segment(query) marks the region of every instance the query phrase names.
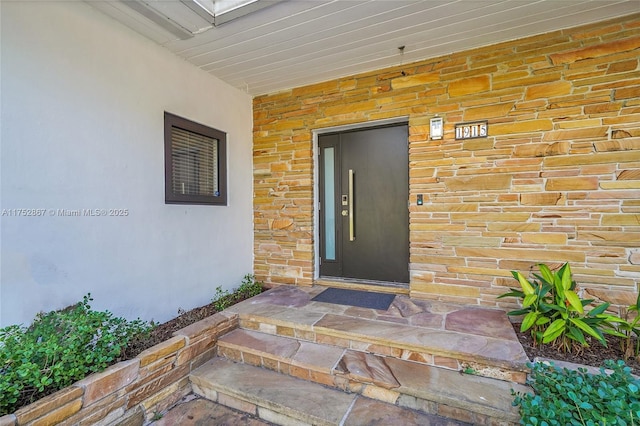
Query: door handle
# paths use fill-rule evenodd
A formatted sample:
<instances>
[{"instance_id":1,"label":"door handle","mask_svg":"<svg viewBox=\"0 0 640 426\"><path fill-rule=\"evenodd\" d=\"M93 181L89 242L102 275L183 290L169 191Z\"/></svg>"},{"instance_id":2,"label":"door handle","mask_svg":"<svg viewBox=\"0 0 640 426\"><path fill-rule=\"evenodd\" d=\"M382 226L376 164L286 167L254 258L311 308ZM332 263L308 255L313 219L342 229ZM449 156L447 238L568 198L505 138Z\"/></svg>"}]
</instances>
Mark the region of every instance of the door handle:
<instances>
[{"instance_id":1,"label":"door handle","mask_svg":"<svg viewBox=\"0 0 640 426\"><path fill-rule=\"evenodd\" d=\"M355 174L353 170L349 169L348 179L349 201L349 241L355 241L354 214L354 180Z\"/></svg>"}]
</instances>

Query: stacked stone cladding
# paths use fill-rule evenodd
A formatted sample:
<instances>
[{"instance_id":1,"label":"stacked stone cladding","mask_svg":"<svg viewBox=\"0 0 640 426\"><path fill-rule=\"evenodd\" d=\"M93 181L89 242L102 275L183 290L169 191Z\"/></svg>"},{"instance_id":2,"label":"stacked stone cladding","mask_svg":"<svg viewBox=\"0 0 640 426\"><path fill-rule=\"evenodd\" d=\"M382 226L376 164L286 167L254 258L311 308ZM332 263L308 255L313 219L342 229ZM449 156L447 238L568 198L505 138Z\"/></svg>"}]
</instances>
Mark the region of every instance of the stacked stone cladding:
<instances>
[{"instance_id":1,"label":"stacked stone cladding","mask_svg":"<svg viewBox=\"0 0 640 426\"><path fill-rule=\"evenodd\" d=\"M528 274L542 261L554 268L569 261L581 290L623 306L636 297L640 271L640 13L618 19L479 48L414 63L256 97L254 101L254 264L257 278L271 284L312 285L315 277L314 204L314 132L335 126L372 124L379 120L405 117L409 124L410 256L410 296L471 304L510 307L513 301L495 299L510 286L517 286L509 271L518 270ZM488 138L455 140L454 124L485 119L489 124ZM429 120L436 115L444 118L444 139L429 139ZM416 194L424 195L424 205L416 206Z\"/></svg>"}]
</instances>

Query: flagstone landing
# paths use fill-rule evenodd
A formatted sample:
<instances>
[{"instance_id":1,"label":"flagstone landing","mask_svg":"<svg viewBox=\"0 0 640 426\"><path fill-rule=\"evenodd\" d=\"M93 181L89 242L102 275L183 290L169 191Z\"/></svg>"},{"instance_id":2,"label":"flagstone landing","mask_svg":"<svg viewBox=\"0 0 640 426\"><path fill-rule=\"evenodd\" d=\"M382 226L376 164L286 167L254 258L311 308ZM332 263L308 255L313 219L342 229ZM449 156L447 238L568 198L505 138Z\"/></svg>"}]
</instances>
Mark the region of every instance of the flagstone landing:
<instances>
[{"instance_id":1,"label":"flagstone landing","mask_svg":"<svg viewBox=\"0 0 640 426\"><path fill-rule=\"evenodd\" d=\"M334 346L337 353L341 347L384 357L391 357L502 380L514 383L525 383L528 359L504 311L474 306L464 306L434 301L412 299L404 295L397 295L387 311L318 302L310 300L326 288L321 286L305 287L282 286L273 289L231 307L226 311L239 314L241 328L284 337L293 337L299 341ZM295 357L303 363L307 361L316 363L318 358L325 359L328 366L333 355L327 352L326 346L319 355L311 345L299 344L292 355L291 342L284 342L282 357ZM356 355L351 354L342 362L351 362L350 372L358 370L354 365L365 363L360 370L382 372L375 380L393 387L384 373L375 364L380 357ZM271 347L268 351L277 353L278 349ZM268 345L277 345L281 343L272 342Z\"/></svg>"}]
</instances>

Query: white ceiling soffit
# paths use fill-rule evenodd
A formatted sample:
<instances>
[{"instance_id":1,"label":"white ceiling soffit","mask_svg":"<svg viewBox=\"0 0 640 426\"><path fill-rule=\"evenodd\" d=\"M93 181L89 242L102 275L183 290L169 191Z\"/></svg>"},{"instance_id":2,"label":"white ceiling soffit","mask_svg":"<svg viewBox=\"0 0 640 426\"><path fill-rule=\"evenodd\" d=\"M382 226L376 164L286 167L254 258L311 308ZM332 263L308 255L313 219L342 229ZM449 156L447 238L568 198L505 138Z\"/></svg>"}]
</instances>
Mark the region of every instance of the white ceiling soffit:
<instances>
[{"instance_id":1,"label":"white ceiling soffit","mask_svg":"<svg viewBox=\"0 0 640 426\"><path fill-rule=\"evenodd\" d=\"M85 0L90 4L105 13L115 18L129 27L161 44L174 40L185 40L216 27L284 0L105 0Z\"/></svg>"},{"instance_id":2,"label":"white ceiling soffit","mask_svg":"<svg viewBox=\"0 0 640 426\"><path fill-rule=\"evenodd\" d=\"M254 95L277 92L282 90L447 54L468 49L595 22L640 12L640 0L308 0L260 0L230 14L229 18L243 17L218 26L193 10L194 0L142 0L135 2L151 8L182 29L173 31L138 10L141 6L128 7L125 1L103 0L87 0L87 2L204 70L234 86ZM200 4L216 0L198 0Z\"/></svg>"}]
</instances>

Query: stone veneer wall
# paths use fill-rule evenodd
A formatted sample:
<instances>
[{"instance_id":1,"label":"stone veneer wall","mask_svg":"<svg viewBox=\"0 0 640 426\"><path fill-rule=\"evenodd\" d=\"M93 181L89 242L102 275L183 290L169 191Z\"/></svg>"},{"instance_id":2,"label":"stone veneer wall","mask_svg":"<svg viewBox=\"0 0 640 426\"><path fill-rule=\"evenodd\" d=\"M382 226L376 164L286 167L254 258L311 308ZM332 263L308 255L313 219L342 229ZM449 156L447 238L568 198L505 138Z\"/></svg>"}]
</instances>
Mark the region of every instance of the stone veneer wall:
<instances>
[{"instance_id":1,"label":"stone veneer wall","mask_svg":"<svg viewBox=\"0 0 640 426\"><path fill-rule=\"evenodd\" d=\"M134 359L118 363L99 373L93 374L75 384L20 409L13 414L0 417L0 426L43 426L55 424L66 425L104 425L139 426L151 420L156 413L160 413L174 404L191 391L190 372L212 358L217 351L217 338L238 327L239 322L236 314L225 314L219 313L177 331L172 338L144 351Z\"/></svg>"},{"instance_id":2,"label":"stone veneer wall","mask_svg":"<svg viewBox=\"0 0 640 426\"><path fill-rule=\"evenodd\" d=\"M491 46L254 98L254 266L257 279L274 284L312 285L314 276L313 130L398 117L408 117L410 136L410 296L473 304L498 305L495 296L516 285L509 270L528 271L540 261L556 267L570 261L576 281L590 292L624 305L634 297L640 273L640 14ZM489 123L489 138L460 141L454 139L455 123L486 119ZM445 136L441 141L429 141L429 121L436 113L444 118ZM416 207L416 193L425 195L425 205Z\"/></svg>"}]
</instances>

